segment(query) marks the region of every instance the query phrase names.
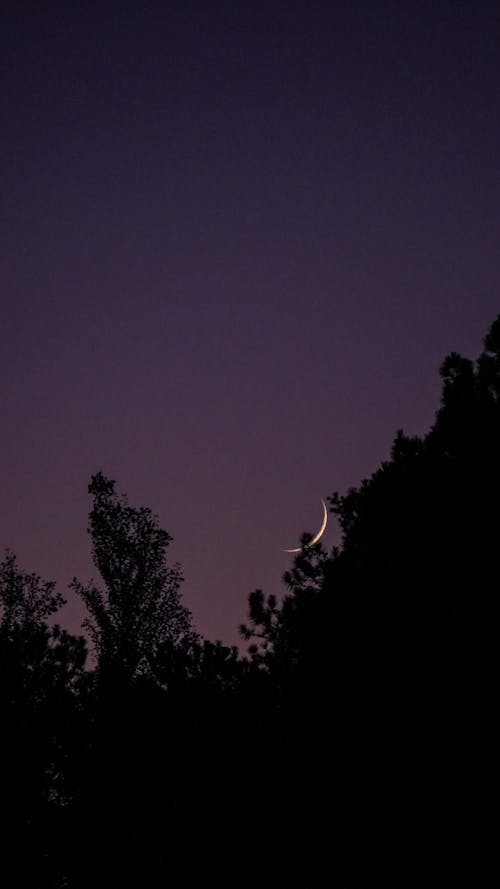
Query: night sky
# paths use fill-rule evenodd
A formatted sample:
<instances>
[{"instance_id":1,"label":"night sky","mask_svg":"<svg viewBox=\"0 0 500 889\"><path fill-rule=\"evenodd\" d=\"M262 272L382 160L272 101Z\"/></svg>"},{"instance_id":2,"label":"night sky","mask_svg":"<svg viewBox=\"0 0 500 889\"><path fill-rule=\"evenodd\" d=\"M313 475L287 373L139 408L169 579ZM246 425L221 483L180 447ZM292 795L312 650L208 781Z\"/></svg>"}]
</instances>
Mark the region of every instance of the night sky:
<instances>
[{"instance_id":1,"label":"night sky","mask_svg":"<svg viewBox=\"0 0 500 889\"><path fill-rule=\"evenodd\" d=\"M235 643L251 589L281 593L281 576L293 558L282 551L322 524L321 497L357 484L387 458L397 428L415 434L427 431L439 402L441 361L452 349L475 357L500 306L498 284L499 8L496 2L185 2L21 2L3 3L0 15L1 65L1 483L0 548L13 548L22 567L58 581L63 593L74 574L84 581L95 575L86 532L91 474L101 469L136 506L149 505L175 539L168 553L185 568L184 601L203 635ZM82 608L70 595L59 620L74 632L82 620ZM332 520L324 537L328 548L340 538Z\"/></svg>"}]
</instances>

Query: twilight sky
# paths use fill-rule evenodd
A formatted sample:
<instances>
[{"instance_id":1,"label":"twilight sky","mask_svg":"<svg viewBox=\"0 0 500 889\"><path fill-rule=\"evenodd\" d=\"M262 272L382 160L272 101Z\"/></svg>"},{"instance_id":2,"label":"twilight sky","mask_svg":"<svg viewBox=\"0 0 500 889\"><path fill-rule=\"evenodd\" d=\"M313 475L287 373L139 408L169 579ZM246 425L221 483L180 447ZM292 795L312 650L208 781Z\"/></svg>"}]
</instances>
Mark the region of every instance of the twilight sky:
<instances>
[{"instance_id":1,"label":"twilight sky","mask_svg":"<svg viewBox=\"0 0 500 889\"><path fill-rule=\"evenodd\" d=\"M169 551L185 570L184 598L202 634L234 643L252 588L281 593L281 575L292 561L281 549L295 546L302 531L317 531L322 517L321 497L357 484L388 456L394 432L425 433L439 404L439 364L451 349L476 357L484 334L500 308L498 284L499 11L496 2L384 2L188 2L4 2L0 13L1 75L1 305L0 549L13 548L22 566L59 582L62 593L75 573L83 582L94 574L86 531L89 475L101 469L135 505L149 505L175 539ZM83 611L70 595L60 621L77 631ZM325 542L339 542L338 530L330 523Z\"/></svg>"}]
</instances>

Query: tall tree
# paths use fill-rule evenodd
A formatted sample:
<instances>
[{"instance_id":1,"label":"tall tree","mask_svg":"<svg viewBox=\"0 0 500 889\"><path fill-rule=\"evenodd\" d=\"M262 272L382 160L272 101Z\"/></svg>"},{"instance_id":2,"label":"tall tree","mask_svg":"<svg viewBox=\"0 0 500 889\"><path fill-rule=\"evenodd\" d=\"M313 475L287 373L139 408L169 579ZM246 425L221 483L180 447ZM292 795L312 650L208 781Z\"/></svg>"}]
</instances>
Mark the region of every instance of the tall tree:
<instances>
[{"instance_id":1,"label":"tall tree","mask_svg":"<svg viewBox=\"0 0 500 889\"><path fill-rule=\"evenodd\" d=\"M289 736L300 739L300 755L293 760L296 776L305 762L309 787L314 784L313 767L320 787L328 788L326 774L334 761L328 798L335 799L343 832L338 846L352 880L360 884L366 880L358 849L363 848L372 868L375 854L399 870L398 883L414 878L407 865L419 856L422 869L436 873L436 884L447 882L473 832L468 813L479 810L477 773L487 782L492 768L485 755L493 741L494 702L497 691L498 655L498 596L493 582L500 569L500 316L485 337L484 350L476 362L452 352L441 365L442 401L431 430L420 439L397 433L389 459L358 487L329 499L343 533L342 548L317 563L312 550L301 551L286 579L291 594L280 605L258 592L250 595L250 627L241 628L245 637L261 643L254 656L274 676L283 676L282 661L289 662L292 694L277 701ZM315 800L303 791L301 809L313 812ZM320 751L317 739L328 739L328 746ZM492 828L483 824L483 836Z\"/></svg>"},{"instance_id":2,"label":"tall tree","mask_svg":"<svg viewBox=\"0 0 500 889\"><path fill-rule=\"evenodd\" d=\"M85 625L90 632L98 654L100 670L130 680L141 674L149 674L160 649L180 645L192 635L190 612L181 604L180 587L183 577L179 564L169 566L166 561L166 550L172 539L168 533L159 527L158 520L147 507L131 507L126 497L116 495L115 482L98 473L92 477L89 492L93 498L93 506L88 520L94 561L105 584L103 590L93 584L84 585L74 578L72 586L86 605L89 615Z\"/></svg>"}]
</instances>

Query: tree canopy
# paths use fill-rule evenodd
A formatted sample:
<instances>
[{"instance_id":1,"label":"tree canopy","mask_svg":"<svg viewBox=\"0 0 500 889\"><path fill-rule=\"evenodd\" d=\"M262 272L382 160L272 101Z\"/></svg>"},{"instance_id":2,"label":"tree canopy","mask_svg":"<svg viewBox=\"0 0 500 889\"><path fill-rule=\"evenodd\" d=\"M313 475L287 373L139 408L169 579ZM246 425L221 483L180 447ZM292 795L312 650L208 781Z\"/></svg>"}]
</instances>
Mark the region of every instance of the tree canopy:
<instances>
[{"instance_id":1,"label":"tree canopy","mask_svg":"<svg viewBox=\"0 0 500 889\"><path fill-rule=\"evenodd\" d=\"M467 872L465 857L482 811L478 788L490 780L496 710L500 509L500 315L492 325L476 362L452 352L441 365L442 400L431 428L421 437L397 431L387 460L359 485L328 499L342 532L342 544L329 552L303 534L301 549L284 575L282 595L255 590L249 596L247 621L239 628L247 651L200 639L181 600L182 568L166 561L170 537L148 507L134 507L101 472L91 477L89 531L101 585L72 582L88 613L86 624L98 661L85 670L86 642L53 622L64 601L54 584L21 569L11 552L0 563L0 713L2 717L3 805L6 820L4 869L12 868L14 889L35 885L55 889L82 889L88 885L216 883L219 887L264 885L315 889L325 884L354 889L380 879L389 886L484 885L477 855ZM492 835L491 821L482 818L482 837Z\"/></svg>"},{"instance_id":2,"label":"tree canopy","mask_svg":"<svg viewBox=\"0 0 500 889\"><path fill-rule=\"evenodd\" d=\"M115 491L115 483L100 473L92 477L89 492L94 500L89 519L89 532L91 537L94 562L104 582L104 590L93 584L84 585L74 578L72 586L85 604L89 614L86 624L98 653L101 670L113 670L130 679L151 671L155 660L163 648L187 641L192 635L190 614L180 600L180 587L183 577L179 564L169 566L166 561L166 550L172 539L168 533L159 527L158 520L147 507L132 507L124 496L120 498Z\"/></svg>"}]
</instances>

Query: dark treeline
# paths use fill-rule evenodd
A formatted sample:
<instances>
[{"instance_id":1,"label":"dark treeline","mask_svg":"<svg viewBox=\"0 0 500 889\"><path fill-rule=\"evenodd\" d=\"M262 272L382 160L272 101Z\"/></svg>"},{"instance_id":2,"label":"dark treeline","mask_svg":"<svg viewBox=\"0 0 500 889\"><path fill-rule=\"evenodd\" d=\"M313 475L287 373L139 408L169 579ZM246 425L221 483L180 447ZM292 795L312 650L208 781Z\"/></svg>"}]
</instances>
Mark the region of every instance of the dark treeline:
<instances>
[{"instance_id":1,"label":"dark treeline","mask_svg":"<svg viewBox=\"0 0 500 889\"><path fill-rule=\"evenodd\" d=\"M0 693L3 821L1 871L11 889L114 886L325 887L486 885L481 875L495 833L487 813L497 709L498 561L500 533L500 315L485 339L483 352L476 363L454 353L442 364L442 402L430 431L422 439L397 432L390 458L356 489L330 496L330 507L343 529L342 546L328 553L304 535L302 548L284 577L285 591L280 600L256 590L249 596L249 615L240 630L249 652L200 639L181 600L182 570L165 558L170 538L147 508L134 508L101 473L92 477L89 531L101 585L72 584L87 608L86 629L95 657L87 662L87 642L66 632L53 620L64 601L53 585L23 571L9 552L0 565Z\"/></svg>"}]
</instances>

